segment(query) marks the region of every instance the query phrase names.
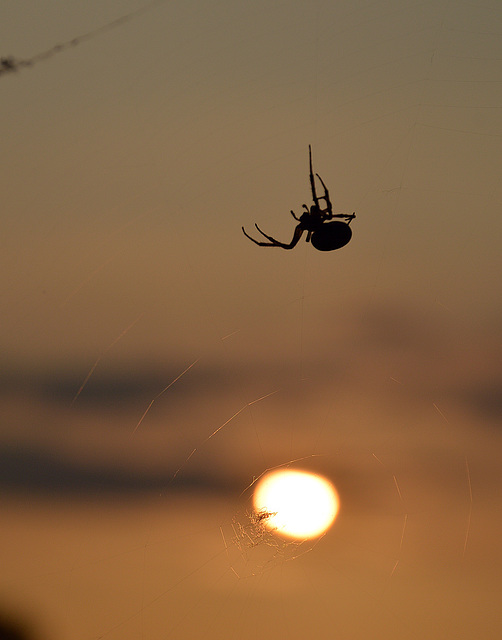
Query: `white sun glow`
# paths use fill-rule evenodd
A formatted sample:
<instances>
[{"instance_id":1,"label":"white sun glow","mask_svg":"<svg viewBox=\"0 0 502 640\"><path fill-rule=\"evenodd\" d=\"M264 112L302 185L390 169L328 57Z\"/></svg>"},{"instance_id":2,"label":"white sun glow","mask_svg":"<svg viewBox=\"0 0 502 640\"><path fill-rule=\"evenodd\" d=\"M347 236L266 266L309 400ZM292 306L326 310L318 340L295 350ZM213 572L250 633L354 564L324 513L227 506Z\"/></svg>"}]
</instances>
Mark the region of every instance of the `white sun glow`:
<instances>
[{"instance_id":1,"label":"white sun glow","mask_svg":"<svg viewBox=\"0 0 502 640\"><path fill-rule=\"evenodd\" d=\"M267 515L262 521L267 528L289 537L300 539L314 538L324 533L333 523L339 511L339 498L334 486L327 480L321 476L306 471L279 470L266 474L257 484L253 498L254 508L257 513Z\"/></svg>"}]
</instances>

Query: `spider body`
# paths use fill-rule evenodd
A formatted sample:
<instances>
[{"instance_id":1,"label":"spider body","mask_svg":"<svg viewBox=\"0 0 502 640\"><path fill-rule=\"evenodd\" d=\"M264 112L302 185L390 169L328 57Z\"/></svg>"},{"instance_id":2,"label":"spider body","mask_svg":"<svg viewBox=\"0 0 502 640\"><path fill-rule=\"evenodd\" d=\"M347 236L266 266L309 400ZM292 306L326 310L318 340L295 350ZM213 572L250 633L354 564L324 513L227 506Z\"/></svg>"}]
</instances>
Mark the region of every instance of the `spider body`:
<instances>
[{"instance_id":1,"label":"spider body","mask_svg":"<svg viewBox=\"0 0 502 640\"><path fill-rule=\"evenodd\" d=\"M332 221L330 222L326 222L311 234L311 243L318 251L330 251L335 250L344 246L349 242L352 236L352 231L348 223L340 221Z\"/></svg>"},{"instance_id":2,"label":"spider body","mask_svg":"<svg viewBox=\"0 0 502 640\"><path fill-rule=\"evenodd\" d=\"M295 229L292 240L289 244L283 243L266 234L255 224L257 230L268 242L255 240L242 228L243 234L258 246L275 247L280 247L288 250L294 248L304 233L307 232L306 242L310 242L319 251L331 251L343 247L350 241L352 234L350 223L355 217L355 213L351 214L333 214L332 207L328 189L319 174L315 174L324 188L324 195L317 197L315 179L312 166L311 146L309 144L309 156L310 180L313 202L309 209L305 203L303 207L304 211L299 217L291 210L292 215L299 223ZM347 221L337 220L333 222L332 218L340 218ZM321 206L320 200L324 201L324 206Z\"/></svg>"}]
</instances>

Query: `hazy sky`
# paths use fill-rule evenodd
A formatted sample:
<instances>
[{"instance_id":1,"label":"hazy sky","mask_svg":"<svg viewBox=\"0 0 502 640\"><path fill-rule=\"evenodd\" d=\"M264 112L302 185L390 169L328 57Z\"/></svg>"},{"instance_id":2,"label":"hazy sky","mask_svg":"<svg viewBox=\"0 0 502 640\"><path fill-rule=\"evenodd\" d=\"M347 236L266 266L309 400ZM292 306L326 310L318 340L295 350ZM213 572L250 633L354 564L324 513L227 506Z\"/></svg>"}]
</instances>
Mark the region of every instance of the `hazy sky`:
<instances>
[{"instance_id":1,"label":"hazy sky","mask_svg":"<svg viewBox=\"0 0 502 640\"><path fill-rule=\"evenodd\" d=\"M56 638L202 637L255 638L306 638L315 620L321 638L393 638L497 638L501 635L496 575L502 566L500 548L501 285L502 6L499 1L282 1L278 2L91 0L16 1L0 8L0 56L11 57L17 70L0 74L2 147L0 179L3 230L0 268L2 364L0 476L8 523L2 563L9 577L0 586L0 601L47 619ZM340 523L305 559L236 586L221 536L243 489L266 468L301 458L336 481L342 500ZM293 251L257 247L242 235L241 225L254 234L254 223L276 238L289 243L303 202L309 204L308 145L317 171L329 187L336 212L356 212L351 243L336 252L320 253L302 239ZM150 495L115 510L96 497ZM172 486L194 492L166 499ZM165 393L166 386L193 363L197 363Z\"/></svg>"},{"instance_id":2,"label":"hazy sky","mask_svg":"<svg viewBox=\"0 0 502 640\"><path fill-rule=\"evenodd\" d=\"M26 69L1 76L2 112L4 242L2 274L4 352L10 361L29 363L74 360L85 365L141 314L145 314L118 357L183 357L185 347L196 356L211 342L303 297L336 314L350 302L401 300L423 309L442 303L456 316L478 320L500 312L498 295L500 219L500 12L496 3L373 3L315 3L159 2L137 18ZM2 14L2 54L26 60L140 7L137 3L10 2ZM288 211L309 200L308 143L313 145L315 167L331 190L335 211L357 211L352 243L342 251L322 255L302 242L293 253L256 247L242 236L240 226L252 229L255 222L272 235L289 242L295 225Z\"/></svg>"}]
</instances>

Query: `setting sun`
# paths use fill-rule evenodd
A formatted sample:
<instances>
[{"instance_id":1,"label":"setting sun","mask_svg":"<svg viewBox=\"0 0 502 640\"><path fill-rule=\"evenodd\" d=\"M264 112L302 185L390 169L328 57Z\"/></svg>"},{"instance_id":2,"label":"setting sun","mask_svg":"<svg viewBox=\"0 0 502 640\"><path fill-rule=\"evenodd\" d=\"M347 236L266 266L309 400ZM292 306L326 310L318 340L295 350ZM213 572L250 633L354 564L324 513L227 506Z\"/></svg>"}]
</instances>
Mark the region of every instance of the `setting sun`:
<instances>
[{"instance_id":1,"label":"setting sun","mask_svg":"<svg viewBox=\"0 0 502 640\"><path fill-rule=\"evenodd\" d=\"M339 500L338 495L333 485L323 477L313 473L303 471L282 470L269 473L262 478L255 489L253 500L255 511L259 513L267 513L267 518L263 520L267 528L289 537L303 539L316 537L324 533L333 523L339 511Z\"/></svg>"}]
</instances>

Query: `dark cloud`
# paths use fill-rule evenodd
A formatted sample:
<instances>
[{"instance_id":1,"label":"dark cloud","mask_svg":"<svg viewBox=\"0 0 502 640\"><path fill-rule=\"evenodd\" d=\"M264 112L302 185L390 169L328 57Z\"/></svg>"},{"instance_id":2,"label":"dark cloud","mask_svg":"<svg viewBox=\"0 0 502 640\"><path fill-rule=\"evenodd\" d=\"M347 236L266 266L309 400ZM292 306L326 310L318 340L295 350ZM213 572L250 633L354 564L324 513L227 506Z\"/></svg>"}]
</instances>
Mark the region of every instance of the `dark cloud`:
<instances>
[{"instance_id":1,"label":"dark cloud","mask_svg":"<svg viewBox=\"0 0 502 640\"><path fill-rule=\"evenodd\" d=\"M228 482L217 475L210 476L202 474L183 472L175 476L175 471L171 470L161 473L157 471L135 471L113 466L108 463L100 465L94 462L86 464L49 451L28 446L12 445L0 447L0 485L6 490L17 492L28 492L34 495L82 495L106 496L119 494L123 496L146 493L169 491L224 491L228 489Z\"/></svg>"},{"instance_id":2,"label":"dark cloud","mask_svg":"<svg viewBox=\"0 0 502 640\"><path fill-rule=\"evenodd\" d=\"M405 305L400 301L379 301L360 307L353 315L352 321L354 328L355 340L358 344L390 352L413 352L418 350L437 353L445 349L445 336L441 326L431 323L426 315L418 309L409 305Z\"/></svg>"},{"instance_id":3,"label":"dark cloud","mask_svg":"<svg viewBox=\"0 0 502 640\"><path fill-rule=\"evenodd\" d=\"M484 382L474 382L471 387L457 389L455 395L467 406L472 410L484 417L497 420L500 426L502 417L502 375L498 381L492 380L488 380Z\"/></svg>"}]
</instances>

